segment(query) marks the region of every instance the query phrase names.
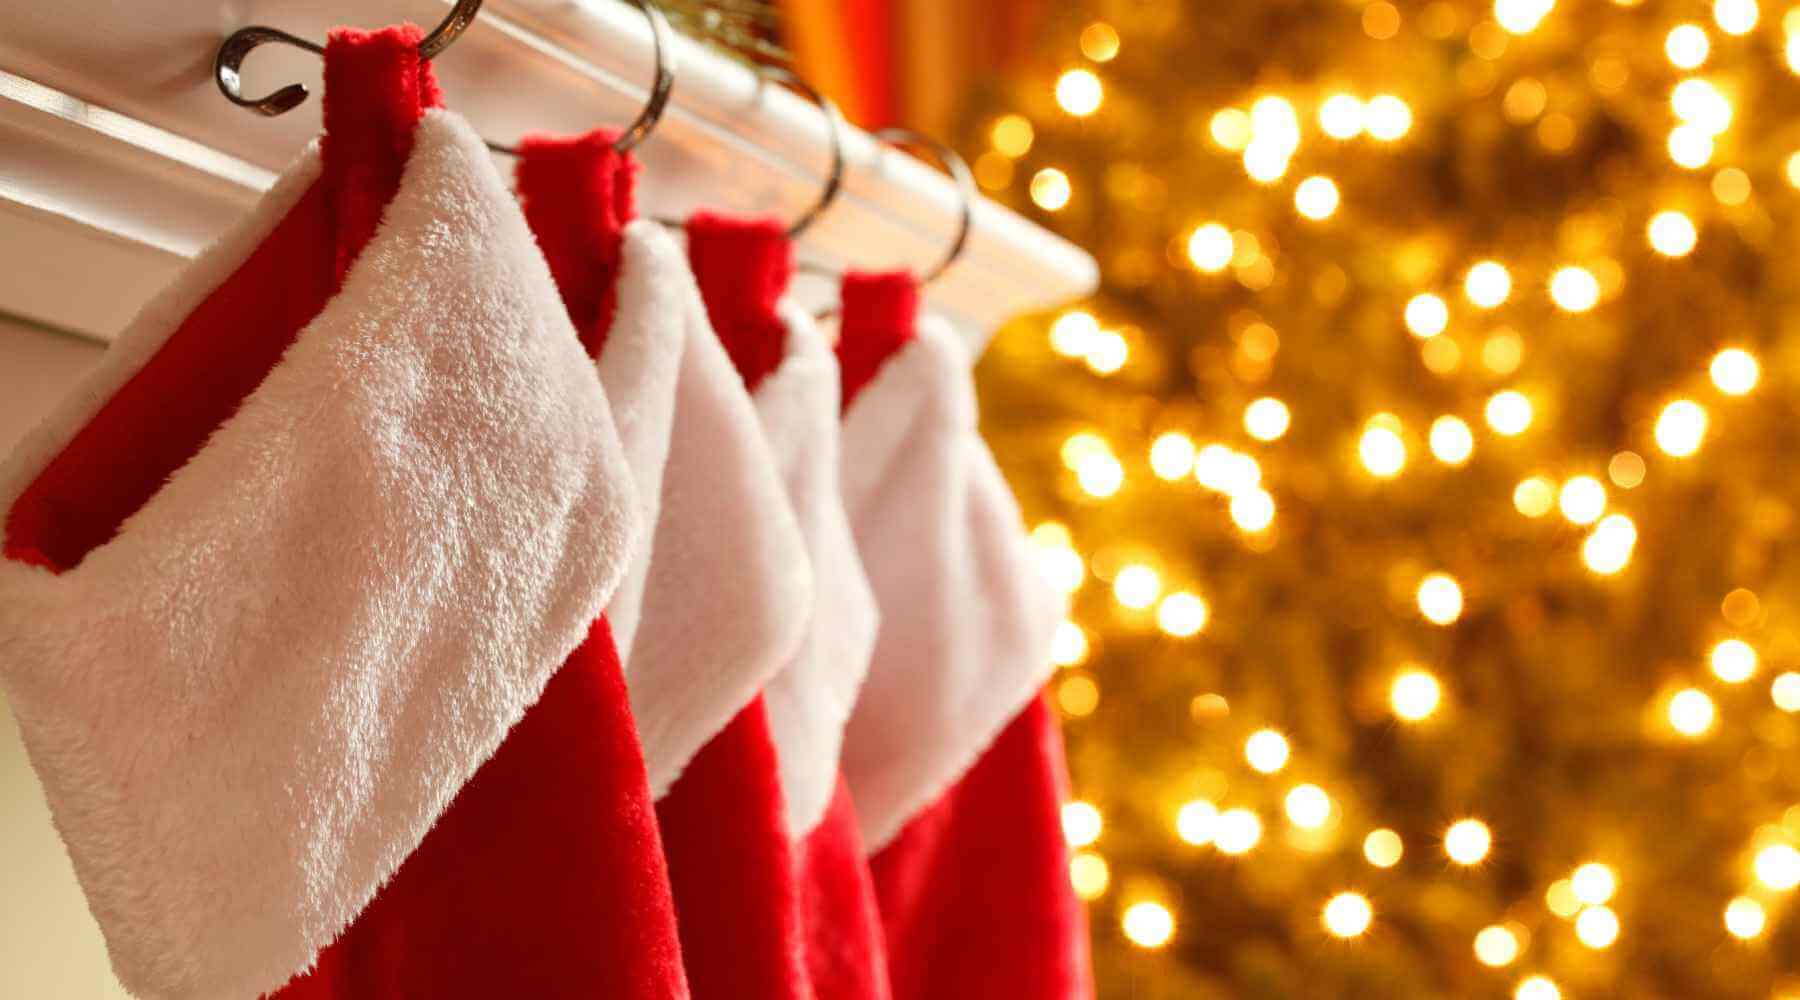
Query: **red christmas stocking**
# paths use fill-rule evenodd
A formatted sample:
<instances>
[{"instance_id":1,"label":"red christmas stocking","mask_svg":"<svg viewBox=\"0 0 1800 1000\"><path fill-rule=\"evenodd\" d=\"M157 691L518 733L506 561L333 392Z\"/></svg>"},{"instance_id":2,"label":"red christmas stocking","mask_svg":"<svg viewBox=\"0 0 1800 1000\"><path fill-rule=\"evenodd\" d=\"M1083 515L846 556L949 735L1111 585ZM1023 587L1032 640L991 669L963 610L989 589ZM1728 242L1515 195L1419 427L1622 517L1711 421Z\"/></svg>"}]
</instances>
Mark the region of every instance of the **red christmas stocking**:
<instances>
[{"instance_id":1,"label":"red christmas stocking","mask_svg":"<svg viewBox=\"0 0 1800 1000\"><path fill-rule=\"evenodd\" d=\"M838 453L839 375L832 351L806 312L781 302L794 269L792 245L779 223L700 215L688 222L689 255L713 326L750 390L804 536L815 579L816 600L806 641L764 690L775 747L788 830L794 838L806 965L815 995L823 1000L884 1000L888 995L879 917L854 810L837 774L843 729L868 664L876 626L874 604L841 503ZM691 771L662 808L666 818L675 799L686 794L705 802Z\"/></svg>"},{"instance_id":2,"label":"red christmas stocking","mask_svg":"<svg viewBox=\"0 0 1800 1000\"><path fill-rule=\"evenodd\" d=\"M969 361L953 330L917 316L917 282L902 274L847 276L839 351L846 389L844 496L883 618L872 671L851 722L844 757L849 786L876 852L871 862L885 930L893 997L900 1000L1006 997L1021 1000L1073 1000L1093 995L1084 914L1071 888L1059 816L1065 788L1063 751L1054 718L1036 693L1049 667L1048 640L1062 609L1038 579L1012 498L978 435Z\"/></svg>"},{"instance_id":3,"label":"red christmas stocking","mask_svg":"<svg viewBox=\"0 0 1800 1000\"><path fill-rule=\"evenodd\" d=\"M346 934L321 956L319 968L281 992L283 1000L413 997L438 998L502 996L671 998L685 996L670 890L618 654L605 620L600 618L491 760L480 769L429 835ZM328 136L336 136L338 109L380 107L387 80L373 74L338 83L327 119ZM378 123L348 170L371 172L390 155L381 141L391 130ZM593 308L578 331L587 346L612 315Z\"/></svg>"},{"instance_id":4,"label":"red christmas stocking","mask_svg":"<svg viewBox=\"0 0 1800 1000\"><path fill-rule=\"evenodd\" d=\"M1 468L0 675L122 982L141 998L252 997L281 986L361 912L365 916L298 991L360 997L590 995L675 968L670 944L657 955L643 926L668 912L644 782L599 608L621 580L638 523L625 458L602 393L516 207L469 126L443 110L413 28L334 33L327 52L327 138L290 168L261 203L132 324L83 388ZM584 734L522 765L516 747L548 726ZM547 702L494 753L549 684Z\"/></svg>"},{"instance_id":5,"label":"red christmas stocking","mask_svg":"<svg viewBox=\"0 0 1800 1000\"><path fill-rule=\"evenodd\" d=\"M579 328L587 330L591 310L612 308L599 281L623 270L614 300L620 316L610 333L593 345L657 532L610 612L631 635L626 676L643 729L653 784L673 783L657 807L675 895L683 957L693 994L708 997L810 998L798 947L797 909L775 752L759 688L794 650L812 594L799 534L744 388L710 329L687 270L652 222L617 228L630 214L630 177L601 135L574 140L536 140L526 145L518 177L524 204ZM596 190L594 177L611 173L616 179Z\"/></svg>"}]
</instances>

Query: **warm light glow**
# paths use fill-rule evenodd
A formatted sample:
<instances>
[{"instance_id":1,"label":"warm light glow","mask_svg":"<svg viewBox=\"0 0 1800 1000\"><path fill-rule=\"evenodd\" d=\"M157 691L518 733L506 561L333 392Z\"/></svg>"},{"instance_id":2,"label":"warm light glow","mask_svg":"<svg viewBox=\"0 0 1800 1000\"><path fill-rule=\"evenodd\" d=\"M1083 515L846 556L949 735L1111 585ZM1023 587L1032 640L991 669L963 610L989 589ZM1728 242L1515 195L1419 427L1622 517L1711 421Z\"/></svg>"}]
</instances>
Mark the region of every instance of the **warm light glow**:
<instances>
[{"instance_id":1,"label":"warm light glow","mask_svg":"<svg viewBox=\"0 0 1800 1000\"><path fill-rule=\"evenodd\" d=\"M1122 568L1115 577L1113 586L1115 597L1122 606L1134 609L1148 608L1161 594L1161 582L1159 574L1151 567L1140 564L1132 564Z\"/></svg>"},{"instance_id":2,"label":"warm light glow","mask_svg":"<svg viewBox=\"0 0 1800 1000\"><path fill-rule=\"evenodd\" d=\"M1055 86L1055 94L1058 104L1068 113L1077 117L1085 117L1097 111L1102 104L1104 93L1102 82L1096 74L1085 68L1067 70L1058 79Z\"/></svg>"},{"instance_id":3,"label":"warm light glow","mask_svg":"<svg viewBox=\"0 0 1800 1000\"><path fill-rule=\"evenodd\" d=\"M1290 754L1288 740L1279 732L1272 729L1262 729L1252 734L1247 740L1245 746L1245 757L1250 766L1259 773L1270 774L1278 772L1287 765Z\"/></svg>"},{"instance_id":4,"label":"warm light glow","mask_svg":"<svg viewBox=\"0 0 1800 1000\"><path fill-rule=\"evenodd\" d=\"M1160 434L1152 444L1149 457L1153 472L1160 478L1171 481L1185 478L1192 471L1197 451L1196 443L1186 434L1176 431Z\"/></svg>"},{"instance_id":5,"label":"warm light glow","mask_svg":"<svg viewBox=\"0 0 1800 1000\"><path fill-rule=\"evenodd\" d=\"M1254 534L1266 530L1273 522L1276 512L1276 508L1272 494L1262 488L1253 488L1233 493L1228 509L1232 520L1242 531Z\"/></svg>"},{"instance_id":6,"label":"warm light glow","mask_svg":"<svg viewBox=\"0 0 1800 1000\"><path fill-rule=\"evenodd\" d=\"M1614 455L1608 465L1608 475L1614 484L1625 489L1632 489L1642 484L1647 472L1647 467L1642 457L1633 451L1623 451Z\"/></svg>"},{"instance_id":7,"label":"warm light glow","mask_svg":"<svg viewBox=\"0 0 1800 1000\"><path fill-rule=\"evenodd\" d=\"M1097 62L1108 62L1117 56L1120 48L1120 38L1116 30L1109 24L1096 21L1084 28L1079 38L1079 46L1086 57Z\"/></svg>"},{"instance_id":8,"label":"warm light glow","mask_svg":"<svg viewBox=\"0 0 1800 1000\"><path fill-rule=\"evenodd\" d=\"M1284 801L1286 813L1290 822L1298 828L1310 830L1317 829L1325 825L1329 819L1331 811L1331 801L1329 795L1319 786L1312 784L1302 784L1291 789Z\"/></svg>"},{"instance_id":9,"label":"warm light glow","mask_svg":"<svg viewBox=\"0 0 1800 1000\"><path fill-rule=\"evenodd\" d=\"M1494 394L1488 401L1485 408L1485 420L1495 432L1505 436L1517 436L1530 427L1535 411L1528 397L1515 390L1507 390Z\"/></svg>"},{"instance_id":10,"label":"warm light glow","mask_svg":"<svg viewBox=\"0 0 1800 1000\"><path fill-rule=\"evenodd\" d=\"M1466 866L1478 864L1488 856L1492 843L1492 835L1486 824L1477 819L1463 819L1448 828L1444 840L1444 848L1447 855L1453 862Z\"/></svg>"},{"instance_id":11,"label":"warm light glow","mask_svg":"<svg viewBox=\"0 0 1800 1000\"><path fill-rule=\"evenodd\" d=\"M1413 722L1421 721L1431 716L1438 708L1441 698L1441 687L1437 679L1429 672L1422 669L1409 669L1398 674L1392 683L1389 694L1390 705L1395 715L1406 721Z\"/></svg>"},{"instance_id":12,"label":"warm light glow","mask_svg":"<svg viewBox=\"0 0 1800 1000\"><path fill-rule=\"evenodd\" d=\"M1177 812L1176 827L1178 837L1189 845L1201 846L1213 842L1218 829L1220 814L1215 804L1208 800L1198 799L1183 804Z\"/></svg>"},{"instance_id":13,"label":"warm light glow","mask_svg":"<svg viewBox=\"0 0 1800 1000\"><path fill-rule=\"evenodd\" d=\"M1520 336L1508 329L1502 329L1492 334L1484 341L1482 349L1482 362L1489 371L1499 375L1508 375L1517 370L1523 360L1524 346Z\"/></svg>"},{"instance_id":14,"label":"warm light glow","mask_svg":"<svg viewBox=\"0 0 1800 1000\"><path fill-rule=\"evenodd\" d=\"M1209 133L1214 142L1222 148L1232 152L1243 151L1251 139L1252 125L1250 116L1242 110L1235 108L1225 108L1215 113L1209 121Z\"/></svg>"},{"instance_id":15,"label":"warm light glow","mask_svg":"<svg viewBox=\"0 0 1800 1000\"><path fill-rule=\"evenodd\" d=\"M1436 419L1430 427L1429 444L1434 457L1447 465L1461 465L1471 457L1474 444L1472 430L1466 422L1456 416L1446 415Z\"/></svg>"},{"instance_id":16,"label":"warm light glow","mask_svg":"<svg viewBox=\"0 0 1800 1000\"><path fill-rule=\"evenodd\" d=\"M1715 0L1713 7L1714 18L1720 29L1728 35L1745 35L1754 28L1759 18L1759 12L1756 0Z\"/></svg>"},{"instance_id":17,"label":"warm light glow","mask_svg":"<svg viewBox=\"0 0 1800 1000\"><path fill-rule=\"evenodd\" d=\"M1109 453L1101 452L1084 456L1075 469L1077 480L1083 491L1096 498L1104 499L1117 493L1124 481L1124 470L1118 459Z\"/></svg>"},{"instance_id":18,"label":"warm light glow","mask_svg":"<svg viewBox=\"0 0 1800 1000\"><path fill-rule=\"evenodd\" d=\"M1406 135L1412 124L1412 113L1408 105L1398 97L1384 94L1371 99L1364 108L1364 123L1369 135L1380 141L1395 141Z\"/></svg>"},{"instance_id":19,"label":"warm light glow","mask_svg":"<svg viewBox=\"0 0 1800 1000\"><path fill-rule=\"evenodd\" d=\"M1340 195L1337 186L1330 178L1323 175L1314 175L1303 180L1296 188L1294 197L1296 209L1302 216L1314 220L1322 220L1331 216L1337 209Z\"/></svg>"},{"instance_id":20,"label":"warm light glow","mask_svg":"<svg viewBox=\"0 0 1800 1000\"><path fill-rule=\"evenodd\" d=\"M1236 856L1247 853L1259 843L1262 836L1263 828L1261 820L1253 811L1243 808L1233 808L1219 815L1214 832L1213 843L1220 852L1227 855Z\"/></svg>"},{"instance_id":21,"label":"warm light glow","mask_svg":"<svg viewBox=\"0 0 1800 1000\"><path fill-rule=\"evenodd\" d=\"M1385 869L1394 867L1402 858L1404 850L1403 842L1398 833L1390 829L1380 828L1369 833L1365 838L1363 844L1363 852L1366 860L1376 867Z\"/></svg>"},{"instance_id":22,"label":"warm light glow","mask_svg":"<svg viewBox=\"0 0 1800 1000\"><path fill-rule=\"evenodd\" d=\"M1360 936L1368 930L1373 920L1373 910L1368 898L1357 892L1343 892L1332 897L1325 905L1322 912L1322 922L1328 932L1338 938L1348 939Z\"/></svg>"},{"instance_id":23,"label":"warm light glow","mask_svg":"<svg viewBox=\"0 0 1800 1000\"><path fill-rule=\"evenodd\" d=\"M1099 839L1103 830L1103 818L1098 808L1086 801L1072 801L1062 806L1061 821L1066 841L1073 847L1083 847L1091 845Z\"/></svg>"},{"instance_id":24,"label":"warm light glow","mask_svg":"<svg viewBox=\"0 0 1800 1000\"><path fill-rule=\"evenodd\" d=\"M1040 170L1034 175L1030 184L1030 196L1035 204L1048 211L1057 211L1067 206L1072 196L1072 188L1068 175L1059 169L1052 167L1047 167Z\"/></svg>"},{"instance_id":25,"label":"warm light glow","mask_svg":"<svg viewBox=\"0 0 1800 1000\"><path fill-rule=\"evenodd\" d=\"M1277 151L1284 157L1290 155L1298 147L1300 140L1299 116L1290 101L1278 95L1270 95L1259 98L1251 105L1252 144L1262 143Z\"/></svg>"},{"instance_id":26,"label":"warm light glow","mask_svg":"<svg viewBox=\"0 0 1800 1000\"><path fill-rule=\"evenodd\" d=\"M1575 930L1578 940L1589 949L1601 950L1611 947L1616 941L1620 932L1620 922L1615 912L1606 906L1590 906L1580 911L1575 922Z\"/></svg>"},{"instance_id":27,"label":"warm light glow","mask_svg":"<svg viewBox=\"0 0 1800 1000\"><path fill-rule=\"evenodd\" d=\"M1429 292L1413 297L1407 304L1404 311L1404 319L1407 327L1416 337L1427 338L1441 334L1447 327L1449 316L1447 304L1441 297Z\"/></svg>"},{"instance_id":28,"label":"warm light glow","mask_svg":"<svg viewBox=\"0 0 1800 1000\"><path fill-rule=\"evenodd\" d=\"M1742 683L1754 675L1758 666L1758 654L1754 647L1740 639L1722 640L1712 648L1709 658L1710 667L1714 675L1726 683Z\"/></svg>"},{"instance_id":29,"label":"warm light glow","mask_svg":"<svg viewBox=\"0 0 1800 1000\"><path fill-rule=\"evenodd\" d=\"M1701 127L1690 123L1677 126L1670 131L1667 142L1667 148L1672 161L1685 169L1698 169L1710 162L1714 151L1713 134Z\"/></svg>"},{"instance_id":30,"label":"warm light glow","mask_svg":"<svg viewBox=\"0 0 1800 1000\"><path fill-rule=\"evenodd\" d=\"M1057 699L1059 706L1066 715L1079 718L1090 715L1096 710L1100 697L1098 685L1089 677L1077 675L1066 677L1057 685Z\"/></svg>"},{"instance_id":31,"label":"warm light glow","mask_svg":"<svg viewBox=\"0 0 1800 1000\"><path fill-rule=\"evenodd\" d=\"M1716 708L1710 696L1697 688L1686 688L1676 693L1670 700L1667 713L1670 724L1677 732L1690 737L1698 737L1709 731L1713 726L1716 714Z\"/></svg>"},{"instance_id":32,"label":"warm light glow","mask_svg":"<svg viewBox=\"0 0 1800 1000\"><path fill-rule=\"evenodd\" d=\"M1780 674L1773 681L1771 687L1771 698L1776 707L1785 712L1791 713L1800 712L1800 673L1788 671Z\"/></svg>"},{"instance_id":33,"label":"warm light glow","mask_svg":"<svg viewBox=\"0 0 1800 1000\"><path fill-rule=\"evenodd\" d=\"M1760 380L1760 365L1756 358L1746 351L1736 348L1728 348L1715 355L1711 362L1709 370L1712 381L1721 392L1734 396L1742 396L1753 390Z\"/></svg>"},{"instance_id":34,"label":"warm light glow","mask_svg":"<svg viewBox=\"0 0 1800 1000\"><path fill-rule=\"evenodd\" d=\"M1571 888L1577 900L1586 905L1595 906L1609 902L1617 891L1617 875L1610 866L1597 862L1587 862L1576 868L1570 879Z\"/></svg>"},{"instance_id":35,"label":"warm light glow","mask_svg":"<svg viewBox=\"0 0 1800 1000\"><path fill-rule=\"evenodd\" d=\"M1281 438L1289 428L1291 416L1288 408L1281 400L1271 397L1263 397L1252 402L1246 407L1243 417L1243 424L1247 433L1257 440L1267 442Z\"/></svg>"},{"instance_id":36,"label":"warm light glow","mask_svg":"<svg viewBox=\"0 0 1800 1000\"><path fill-rule=\"evenodd\" d=\"M1091 351L1101 331L1098 321L1092 313L1078 309L1063 313L1050 327L1050 338L1052 349L1062 356L1075 358L1084 357Z\"/></svg>"},{"instance_id":37,"label":"warm light glow","mask_svg":"<svg viewBox=\"0 0 1800 1000\"><path fill-rule=\"evenodd\" d=\"M1509 928L1499 925L1491 925L1478 932L1474 939L1474 951L1479 961L1486 966L1497 968L1511 964L1518 956L1521 949L1518 937Z\"/></svg>"},{"instance_id":38,"label":"warm light glow","mask_svg":"<svg viewBox=\"0 0 1800 1000\"><path fill-rule=\"evenodd\" d=\"M1695 69L1705 63L1710 53L1710 41L1704 28L1694 23L1685 23L1675 26L1666 37L1664 47L1666 58L1677 68L1687 70Z\"/></svg>"},{"instance_id":39,"label":"warm light glow","mask_svg":"<svg viewBox=\"0 0 1800 1000\"><path fill-rule=\"evenodd\" d=\"M1159 903L1145 901L1133 904L1124 911L1121 924L1124 934L1134 944L1145 949L1157 949L1163 947L1172 939L1174 932L1174 918L1168 909Z\"/></svg>"},{"instance_id":40,"label":"warm light glow","mask_svg":"<svg viewBox=\"0 0 1800 1000\"><path fill-rule=\"evenodd\" d=\"M1554 0L1494 0L1494 19L1507 31L1516 35L1523 35L1535 30L1554 7Z\"/></svg>"},{"instance_id":41,"label":"warm light glow","mask_svg":"<svg viewBox=\"0 0 1800 1000\"><path fill-rule=\"evenodd\" d=\"M1352 94L1339 93L1329 97L1320 105L1318 117L1321 130L1333 139L1347 140L1358 136L1364 130L1365 110L1363 102Z\"/></svg>"},{"instance_id":42,"label":"warm light glow","mask_svg":"<svg viewBox=\"0 0 1800 1000\"><path fill-rule=\"evenodd\" d=\"M1596 477L1585 475L1572 477L1564 483L1559 494L1559 507L1565 518L1576 525L1588 525L1598 520L1605 511L1607 500L1605 487Z\"/></svg>"},{"instance_id":43,"label":"warm light glow","mask_svg":"<svg viewBox=\"0 0 1800 1000\"><path fill-rule=\"evenodd\" d=\"M1566 919L1573 918L1582 906L1579 899L1575 896L1570 879L1557 879L1547 889L1545 895L1546 906L1556 916Z\"/></svg>"},{"instance_id":44,"label":"warm light glow","mask_svg":"<svg viewBox=\"0 0 1800 1000\"><path fill-rule=\"evenodd\" d=\"M1066 668L1079 665L1086 659L1089 651L1089 642L1085 632L1081 627L1070 621L1060 622L1054 633L1051 648L1052 662L1057 666Z\"/></svg>"},{"instance_id":45,"label":"warm light glow","mask_svg":"<svg viewBox=\"0 0 1800 1000\"><path fill-rule=\"evenodd\" d=\"M1191 637L1203 630L1208 620L1209 610L1204 600L1191 592L1177 591L1164 598L1158 608L1158 625L1165 633L1178 638Z\"/></svg>"},{"instance_id":46,"label":"warm light glow","mask_svg":"<svg viewBox=\"0 0 1800 1000\"><path fill-rule=\"evenodd\" d=\"M1546 977L1540 975L1530 977L1520 982L1514 994L1514 1000L1561 1000L1561 993L1553 981Z\"/></svg>"},{"instance_id":47,"label":"warm light glow","mask_svg":"<svg viewBox=\"0 0 1800 1000\"><path fill-rule=\"evenodd\" d=\"M1009 114L1001 117L994 124L990 136L994 149L1006 156L1016 158L1023 156L1031 149L1035 139L1035 131L1030 121L1021 114Z\"/></svg>"},{"instance_id":48,"label":"warm light glow","mask_svg":"<svg viewBox=\"0 0 1800 1000\"><path fill-rule=\"evenodd\" d=\"M1492 309L1504 303L1510 294L1512 286L1511 276L1506 267L1497 261L1483 260L1471 266L1464 278L1464 293L1471 303L1482 309Z\"/></svg>"},{"instance_id":49,"label":"warm light glow","mask_svg":"<svg viewBox=\"0 0 1800 1000\"><path fill-rule=\"evenodd\" d=\"M1091 456L1110 454L1110 447L1104 438L1091 431L1081 431L1071 434L1061 445L1060 456L1064 464L1071 468L1078 468L1083 461Z\"/></svg>"},{"instance_id":50,"label":"warm light glow","mask_svg":"<svg viewBox=\"0 0 1800 1000\"><path fill-rule=\"evenodd\" d=\"M1083 900L1092 901L1104 895L1110 883L1110 870L1103 857L1093 852L1083 851L1073 855L1070 861L1070 879L1076 893Z\"/></svg>"},{"instance_id":51,"label":"warm light glow","mask_svg":"<svg viewBox=\"0 0 1800 1000\"><path fill-rule=\"evenodd\" d=\"M1438 625L1448 625L1456 621L1461 615L1464 603L1462 591L1456 579L1446 573L1432 573L1424 578L1419 585L1416 595L1418 607L1425 618Z\"/></svg>"},{"instance_id":52,"label":"warm light glow","mask_svg":"<svg viewBox=\"0 0 1800 1000\"><path fill-rule=\"evenodd\" d=\"M1724 924L1731 935L1742 940L1750 940L1762 935L1766 925L1766 914L1763 906L1752 898L1740 896L1731 900L1727 905L1724 912Z\"/></svg>"},{"instance_id":53,"label":"warm light glow","mask_svg":"<svg viewBox=\"0 0 1800 1000\"><path fill-rule=\"evenodd\" d=\"M1691 400L1682 399L1671 402L1660 413L1654 428L1654 438L1660 449L1672 457L1690 457L1699 450L1706 432L1708 419L1705 409Z\"/></svg>"},{"instance_id":54,"label":"warm light glow","mask_svg":"<svg viewBox=\"0 0 1800 1000\"><path fill-rule=\"evenodd\" d=\"M1672 210L1658 213L1651 220L1648 227L1648 238L1653 249L1664 256L1679 257L1689 254L1696 246L1698 234L1693 221L1685 214Z\"/></svg>"},{"instance_id":55,"label":"warm light glow","mask_svg":"<svg viewBox=\"0 0 1800 1000\"><path fill-rule=\"evenodd\" d=\"M1200 449L1195 458L1194 473L1196 480L1203 486L1231 496L1256 488L1262 479L1260 465L1251 457L1218 444L1210 444Z\"/></svg>"},{"instance_id":56,"label":"warm light glow","mask_svg":"<svg viewBox=\"0 0 1800 1000\"><path fill-rule=\"evenodd\" d=\"M1189 238L1187 244L1187 256L1194 267L1206 273L1217 273L1225 269L1231 262L1234 248L1232 234L1225 226L1215 223L1208 223L1196 228Z\"/></svg>"},{"instance_id":57,"label":"warm light glow","mask_svg":"<svg viewBox=\"0 0 1800 1000\"><path fill-rule=\"evenodd\" d=\"M1106 375L1111 374L1121 369L1129 359L1129 345L1124 336L1115 330L1102 330L1093 339L1085 358L1088 367L1097 374Z\"/></svg>"},{"instance_id":58,"label":"warm light glow","mask_svg":"<svg viewBox=\"0 0 1800 1000\"><path fill-rule=\"evenodd\" d=\"M1800 884L1800 852L1788 844L1773 844L1760 850L1754 859L1754 868L1757 880L1770 889L1778 891L1790 891Z\"/></svg>"},{"instance_id":59,"label":"warm light glow","mask_svg":"<svg viewBox=\"0 0 1800 1000\"><path fill-rule=\"evenodd\" d=\"M1247 174L1251 179L1263 184L1271 184L1284 176L1290 162L1290 152L1271 142L1253 140L1244 152L1243 163Z\"/></svg>"},{"instance_id":60,"label":"warm light glow","mask_svg":"<svg viewBox=\"0 0 1800 1000\"><path fill-rule=\"evenodd\" d=\"M1383 479L1389 479L1398 475L1404 467L1407 458L1405 444L1395 429L1383 424L1373 424L1366 428L1359 442L1359 456L1364 467L1373 476Z\"/></svg>"},{"instance_id":61,"label":"warm light glow","mask_svg":"<svg viewBox=\"0 0 1800 1000\"><path fill-rule=\"evenodd\" d=\"M1520 513L1532 518L1541 517L1550 511L1555 502L1555 488L1549 480L1540 476L1534 476L1521 481L1514 490L1513 497L1514 506Z\"/></svg>"},{"instance_id":62,"label":"warm light glow","mask_svg":"<svg viewBox=\"0 0 1800 1000\"><path fill-rule=\"evenodd\" d=\"M1635 547L1637 532L1634 522L1625 514L1613 514L1603 518L1585 541L1582 548L1583 561L1591 571L1604 576L1618 573L1628 564Z\"/></svg>"},{"instance_id":63,"label":"warm light glow","mask_svg":"<svg viewBox=\"0 0 1800 1000\"><path fill-rule=\"evenodd\" d=\"M1585 267L1571 265L1560 268L1552 275L1549 287L1551 298L1559 308L1572 313L1581 313L1592 309L1598 302L1600 289L1598 281L1593 273Z\"/></svg>"},{"instance_id":64,"label":"warm light glow","mask_svg":"<svg viewBox=\"0 0 1800 1000\"><path fill-rule=\"evenodd\" d=\"M1717 87L1704 78L1690 77L1677 84L1671 92L1670 102L1672 110L1681 121L1710 137L1722 134L1729 128L1733 115L1732 104Z\"/></svg>"}]
</instances>

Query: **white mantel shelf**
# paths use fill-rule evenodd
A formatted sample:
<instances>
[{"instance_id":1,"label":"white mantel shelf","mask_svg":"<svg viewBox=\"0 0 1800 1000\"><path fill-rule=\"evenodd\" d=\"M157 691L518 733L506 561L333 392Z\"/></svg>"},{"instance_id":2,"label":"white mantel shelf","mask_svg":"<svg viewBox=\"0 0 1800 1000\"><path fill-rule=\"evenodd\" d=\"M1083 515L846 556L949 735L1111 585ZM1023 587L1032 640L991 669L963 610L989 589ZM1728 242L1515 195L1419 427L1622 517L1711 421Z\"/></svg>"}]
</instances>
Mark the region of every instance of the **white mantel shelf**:
<instances>
[{"instance_id":1,"label":"white mantel shelf","mask_svg":"<svg viewBox=\"0 0 1800 1000\"><path fill-rule=\"evenodd\" d=\"M434 0L271 2L68 0L13 0L0 6L0 310L95 339L109 339L179 266L237 217L319 128L318 59L273 45L257 51L245 66L245 92L258 95L288 82L308 82L316 97L287 116L268 120L227 104L214 87L210 65L219 40L239 26L262 23L321 41L330 25L405 20L434 25L447 6ZM616 0L489 0L473 27L434 64L450 103L490 139L509 142L528 131L574 132L633 119L652 75L650 34L640 13ZM782 89L761 86L751 70L680 38L673 103L660 128L637 150L646 167L640 201L647 214L678 217L700 208L792 216L813 201L828 163L827 131L816 107ZM857 131L847 141L850 171L842 198L801 241L802 257L835 268L924 267L940 256L955 232L959 203L949 179ZM1086 295L1096 283L1097 269L1088 254L1005 208L982 200L965 257L929 290L932 306L953 318L978 345L1006 318ZM808 285L801 292L817 300L830 290Z\"/></svg>"}]
</instances>

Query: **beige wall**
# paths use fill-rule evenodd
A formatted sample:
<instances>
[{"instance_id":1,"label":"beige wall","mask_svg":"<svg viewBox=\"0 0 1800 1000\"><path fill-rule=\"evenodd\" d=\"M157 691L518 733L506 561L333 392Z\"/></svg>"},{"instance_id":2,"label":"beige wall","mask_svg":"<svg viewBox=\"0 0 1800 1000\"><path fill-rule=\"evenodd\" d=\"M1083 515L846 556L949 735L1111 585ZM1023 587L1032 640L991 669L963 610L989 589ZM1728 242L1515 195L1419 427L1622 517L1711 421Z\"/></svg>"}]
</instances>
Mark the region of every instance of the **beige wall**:
<instances>
[{"instance_id":1,"label":"beige wall","mask_svg":"<svg viewBox=\"0 0 1800 1000\"><path fill-rule=\"evenodd\" d=\"M10 711L0 708L0 997L36 1000L111 1000L127 996L111 974L100 934L86 906L65 852L51 824L40 787L28 763ZM0 454L9 453L15 443L102 353L99 345L41 331L0 316Z\"/></svg>"}]
</instances>

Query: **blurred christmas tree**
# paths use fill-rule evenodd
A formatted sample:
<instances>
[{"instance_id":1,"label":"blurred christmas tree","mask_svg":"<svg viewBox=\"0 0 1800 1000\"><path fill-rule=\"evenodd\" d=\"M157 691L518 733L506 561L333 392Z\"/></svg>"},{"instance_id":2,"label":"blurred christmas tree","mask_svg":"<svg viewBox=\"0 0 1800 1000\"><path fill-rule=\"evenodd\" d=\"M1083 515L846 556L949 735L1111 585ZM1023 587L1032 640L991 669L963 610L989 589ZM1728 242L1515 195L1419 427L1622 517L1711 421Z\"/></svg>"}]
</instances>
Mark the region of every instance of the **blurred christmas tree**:
<instances>
[{"instance_id":1,"label":"blurred christmas tree","mask_svg":"<svg viewBox=\"0 0 1800 1000\"><path fill-rule=\"evenodd\" d=\"M980 369L988 432L1075 612L1059 638L1053 696L1066 715L1077 799L1065 814L1076 884L1091 901L1101 994L1119 998L1799 998L1800 722L1800 478L1787 465L1800 446L1800 280L1791 255L1800 227L1800 10L1758 9L1755 0L1439 0L1435 2L1084 0L1051 16L1038 64L991 95L965 137L984 187L1095 251L1105 277L1092 304L1003 330Z\"/></svg>"}]
</instances>

